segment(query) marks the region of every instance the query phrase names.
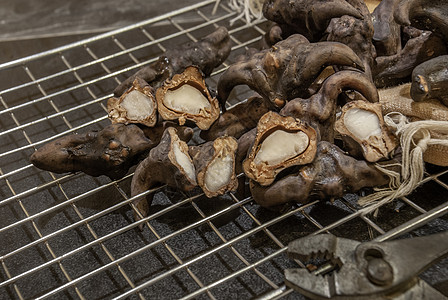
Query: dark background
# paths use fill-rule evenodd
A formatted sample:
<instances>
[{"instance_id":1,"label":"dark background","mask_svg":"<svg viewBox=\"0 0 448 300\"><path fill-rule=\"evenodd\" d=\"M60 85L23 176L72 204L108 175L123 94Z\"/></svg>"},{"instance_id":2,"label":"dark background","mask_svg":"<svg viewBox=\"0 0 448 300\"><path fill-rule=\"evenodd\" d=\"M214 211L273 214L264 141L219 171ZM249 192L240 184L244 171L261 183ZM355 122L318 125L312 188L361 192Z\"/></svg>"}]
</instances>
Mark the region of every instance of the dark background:
<instances>
[{"instance_id":1,"label":"dark background","mask_svg":"<svg viewBox=\"0 0 448 300\"><path fill-rule=\"evenodd\" d=\"M165 0L100 0L94 1L82 0L0 0L0 63L36 53L114 29L169 12L202 1L196 0L169 1Z\"/></svg>"}]
</instances>

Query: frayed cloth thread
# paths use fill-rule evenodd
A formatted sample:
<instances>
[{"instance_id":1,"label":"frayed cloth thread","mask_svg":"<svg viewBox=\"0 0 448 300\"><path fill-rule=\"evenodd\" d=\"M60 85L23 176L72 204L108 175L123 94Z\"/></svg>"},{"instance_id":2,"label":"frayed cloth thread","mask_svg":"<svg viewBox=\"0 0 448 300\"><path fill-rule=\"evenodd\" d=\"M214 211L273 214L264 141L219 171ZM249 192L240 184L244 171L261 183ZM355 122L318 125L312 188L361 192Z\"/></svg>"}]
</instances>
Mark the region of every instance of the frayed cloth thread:
<instances>
[{"instance_id":1,"label":"frayed cloth thread","mask_svg":"<svg viewBox=\"0 0 448 300\"><path fill-rule=\"evenodd\" d=\"M250 24L256 20L260 20L263 16L261 10L262 5L264 1L262 0L228 0L228 4L229 8L238 12L239 14L234 18L229 21L231 27L235 22L239 20L244 19L247 24ZM212 14L216 13L217 8L221 1L222 0L217 0L213 9Z\"/></svg>"},{"instance_id":2,"label":"frayed cloth thread","mask_svg":"<svg viewBox=\"0 0 448 300\"><path fill-rule=\"evenodd\" d=\"M389 188L383 189L376 189L374 193L359 199L359 205L366 206L363 210L363 214L367 214L375 210L384 204L393 200L410 194L422 183L425 170L425 164L423 159L423 155L430 145L437 145L448 146L448 140L440 139L431 137L431 131L444 131L448 130L448 121L443 121L427 120L421 121L409 122L405 116L399 113L389 113L384 118L387 125L395 130L396 135L400 137L400 144L402 148L402 160L400 173L389 170L386 166L381 166L378 164L375 166L390 178L390 183Z\"/></svg>"}]
</instances>

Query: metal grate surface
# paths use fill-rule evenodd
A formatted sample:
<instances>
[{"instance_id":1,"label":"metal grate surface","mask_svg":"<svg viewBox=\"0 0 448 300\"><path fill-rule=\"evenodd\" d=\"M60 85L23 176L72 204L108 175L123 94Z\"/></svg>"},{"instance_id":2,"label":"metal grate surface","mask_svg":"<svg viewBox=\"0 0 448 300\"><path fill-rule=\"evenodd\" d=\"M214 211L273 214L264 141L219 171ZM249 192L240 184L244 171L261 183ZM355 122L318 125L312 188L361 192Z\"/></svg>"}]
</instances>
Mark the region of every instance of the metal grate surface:
<instances>
[{"instance_id":1,"label":"metal grate surface","mask_svg":"<svg viewBox=\"0 0 448 300\"><path fill-rule=\"evenodd\" d=\"M29 157L35 149L47 142L66 134L104 128L109 124L105 104L115 86L142 66L154 61L166 49L174 45L201 38L221 25L228 27L232 37L232 53L224 65L214 73L207 83L214 88L220 73L248 47L256 47L267 26L263 21L249 25L240 20L230 27L229 21L238 15L223 4L219 4L216 15L211 14L216 1L209 0L187 8L73 44L0 65L0 221L0 298L27 299L33 298L74 299L129 298L151 299L192 298L205 299L302 297L283 285L283 269L301 265L285 257L286 245L291 241L302 236L324 232L365 241L376 238L384 240L402 235L423 235L447 229L447 169L427 165L427 175L422 186L412 195L381 207L376 217L360 215L354 194L332 202L316 201L282 214L262 209L248 198L240 199L231 194L215 199L207 199L201 194L181 194L163 187L146 193L157 193L149 217L143 220L146 229L140 231L133 220L130 193L131 174L120 180L112 181L105 177L94 178L80 173L59 175L37 169L29 163ZM446 263L435 266L421 276L434 286L448 278ZM234 103L245 99L247 91L239 88Z\"/></svg>"}]
</instances>

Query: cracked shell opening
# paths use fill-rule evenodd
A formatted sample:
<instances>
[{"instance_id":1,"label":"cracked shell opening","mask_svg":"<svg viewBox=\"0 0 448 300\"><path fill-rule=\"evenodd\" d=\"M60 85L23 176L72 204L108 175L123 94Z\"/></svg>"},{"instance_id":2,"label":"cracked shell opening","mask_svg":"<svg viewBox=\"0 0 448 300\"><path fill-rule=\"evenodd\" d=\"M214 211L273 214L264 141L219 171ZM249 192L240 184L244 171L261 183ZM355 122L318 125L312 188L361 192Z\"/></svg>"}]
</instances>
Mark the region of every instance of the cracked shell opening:
<instances>
[{"instance_id":1,"label":"cracked shell opening","mask_svg":"<svg viewBox=\"0 0 448 300\"><path fill-rule=\"evenodd\" d=\"M144 94L136 90L134 90L127 94L121 103L121 106L127 111L126 114L129 119L136 120L143 120L149 116L154 112L154 102L148 97Z\"/></svg>"},{"instance_id":2,"label":"cracked shell opening","mask_svg":"<svg viewBox=\"0 0 448 300\"><path fill-rule=\"evenodd\" d=\"M381 136L382 133L380 125L380 121L375 113L365 110L357 108L352 108L345 113L344 119L344 123L346 127L354 136L360 140L367 140L371 136Z\"/></svg>"},{"instance_id":3,"label":"cracked shell opening","mask_svg":"<svg viewBox=\"0 0 448 300\"><path fill-rule=\"evenodd\" d=\"M202 110L206 109L210 109L211 105L207 98L196 88L188 84L185 84L180 87L176 89L172 90L168 90L165 94L163 102L168 108L178 111L185 112L191 114L199 114Z\"/></svg>"},{"instance_id":4,"label":"cracked shell opening","mask_svg":"<svg viewBox=\"0 0 448 300\"><path fill-rule=\"evenodd\" d=\"M263 141L260 148L255 157L254 162L256 165L263 163L270 165L275 165L301 154L307 149L310 140L307 134L302 131L292 132L288 132L281 130L276 130Z\"/></svg>"},{"instance_id":5,"label":"cracked shell opening","mask_svg":"<svg viewBox=\"0 0 448 300\"><path fill-rule=\"evenodd\" d=\"M181 166L187 176L190 180L191 181L196 181L195 170L193 163L190 157L181 150L180 143L182 141L174 141L173 146L174 155L177 163Z\"/></svg>"},{"instance_id":6,"label":"cracked shell opening","mask_svg":"<svg viewBox=\"0 0 448 300\"><path fill-rule=\"evenodd\" d=\"M233 160L231 155L227 155L223 157L216 157L209 165L205 174L204 182L207 189L211 192L216 192L222 187L228 184L232 178L233 168Z\"/></svg>"}]
</instances>

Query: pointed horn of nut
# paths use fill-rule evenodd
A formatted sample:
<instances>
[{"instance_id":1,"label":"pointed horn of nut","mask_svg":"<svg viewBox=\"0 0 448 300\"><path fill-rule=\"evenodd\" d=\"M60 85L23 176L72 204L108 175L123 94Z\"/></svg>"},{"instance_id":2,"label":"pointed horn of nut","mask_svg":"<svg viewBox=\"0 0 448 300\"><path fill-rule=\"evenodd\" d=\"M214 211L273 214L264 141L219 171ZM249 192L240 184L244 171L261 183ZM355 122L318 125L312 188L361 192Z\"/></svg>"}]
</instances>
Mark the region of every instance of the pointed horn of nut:
<instances>
[{"instance_id":1,"label":"pointed horn of nut","mask_svg":"<svg viewBox=\"0 0 448 300\"><path fill-rule=\"evenodd\" d=\"M350 47L338 42L320 42L311 44L307 47L310 47L308 55L302 69L300 70L300 74L303 79L312 81L322 72L324 68L331 65L353 67L358 69L364 72L364 65L362 61Z\"/></svg>"},{"instance_id":2,"label":"pointed horn of nut","mask_svg":"<svg viewBox=\"0 0 448 300\"><path fill-rule=\"evenodd\" d=\"M333 0L329 1L315 1L314 9L310 11L311 18L313 22L314 27L322 32L328 26L328 22L333 18L339 18L345 15L354 17L358 19L362 19L363 17L359 11L348 2L344 0Z\"/></svg>"},{"instance_id":3,"label":"pointed horn of nut","mask_svg":"<svg viewBox=\"0 0 448 300\"><path fill-rule=\"evenodd\" d=\"M230 66L220 77L218 82L217 91L219 101L221 109L224 113L226 110L225 104L233 88L239 85L247 85L252 88L254 87L253 85L252 64L239 62Z\"/></svg>"},{"instance_id":4,"label":"pointed horn of nut","mask_svg":"<svg viewBox=\"0 0 448 300\"><path fill-rule=\"evenodd\" d=\"M354 90L358 92L363 96L370 102L379 102L379 97L377 88L371 80L369 76L362 72L348 70L344 70L331 75L324 81L321 90L323 95L327 98L336 100L338 96L342 91L350 89Z\"/></svg>"},{"instance_id":5,"label":"pointed horn of nut","mask_svg":"<svg viewBox=\"0 0 448 300\"><path fill-rule=\"evenodd\" d=\"M334 142L334 124L336 117L338 96L346 89L352 89L360 93L369 101L374 102L378 102L379 97L376 87L367 75L356 71L344 70L333 74L326 78L318 92L307 99L297 98L289 101L279 113L286 116L291 116L305 121L319 132L320 140Z\"/></svg>"},{"instance_id":6,"label":"pointed horn of nut","mask_svg":"<svg viewBox=\"0 0 448 300\"><path fill-rule=\"evenodd\" d=\"M153 63L141 69L120 84L114 91L114 96L120 96L132 83L137 76L145 80L155 89L161 86L164 80L171 77L175 74L180 73L186 68L193 65L198 67L208 77L215 67L219 66L227 57L230 53L231 47L230 35L225 27L221 26L213 32L196 42L185 43L169 49Z\"/></svg>"}]
</instances>

